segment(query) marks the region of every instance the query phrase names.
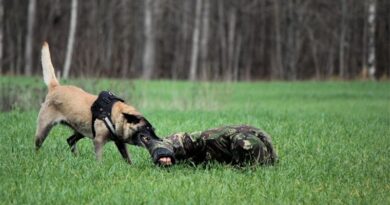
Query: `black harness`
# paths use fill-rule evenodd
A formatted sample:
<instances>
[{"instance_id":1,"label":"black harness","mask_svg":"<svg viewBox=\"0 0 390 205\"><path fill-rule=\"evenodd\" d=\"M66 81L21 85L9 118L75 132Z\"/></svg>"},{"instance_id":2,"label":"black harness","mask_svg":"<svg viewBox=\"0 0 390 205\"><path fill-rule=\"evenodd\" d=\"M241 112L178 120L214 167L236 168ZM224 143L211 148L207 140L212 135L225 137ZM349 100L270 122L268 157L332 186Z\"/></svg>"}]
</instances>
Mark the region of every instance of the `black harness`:
<instances>
[{"instance_id":1,"label":"black harness","mask_svg":"<svg viewBox=\"0 0 390 205\"><path fill-rule=\"evenodd\" d=\"M108 130L110 131L112 140L118 140L118 135L117 135L115 130L115 126L112 121L111 116L112 108L114 103L118 101L123 102L124 102L124 100L120 98L119 98L112 93L108 91L102 91L99 95L97 99L93 104L91 107L92 117L92 129L93 137L97 136L96 135L94 124L96 120L97 119L102 120L105 124Z\"/></svg>"}]
</instances>

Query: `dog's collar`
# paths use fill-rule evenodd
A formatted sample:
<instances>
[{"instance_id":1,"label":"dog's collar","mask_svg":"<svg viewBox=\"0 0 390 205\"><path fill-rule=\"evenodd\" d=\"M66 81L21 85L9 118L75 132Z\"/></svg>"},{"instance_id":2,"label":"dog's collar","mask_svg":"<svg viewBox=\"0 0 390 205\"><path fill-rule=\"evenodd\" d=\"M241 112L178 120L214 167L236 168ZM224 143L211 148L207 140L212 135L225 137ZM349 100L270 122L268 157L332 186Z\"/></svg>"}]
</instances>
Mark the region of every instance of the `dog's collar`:
<instances>
[{"instance_id":1,"label":"dog's collar","mask_svg":"<svg viewBox=\"0 0 390 205\"><path fill-rule=\"evenodd\" d=\"M94 124L96 120L97 119L102 120L109 131L110 131L111 137L114 140L119 140L119 138L115 130L115 126L113 123L111 118L112 108L115 102L119 101L124 103L124 99L119 98L112 93L108 91L102 91L99 95L95 102L93 103L91 107L92 117L92 129L93 137L97 136L96 135Z\"/></svg>"}]
</instances>

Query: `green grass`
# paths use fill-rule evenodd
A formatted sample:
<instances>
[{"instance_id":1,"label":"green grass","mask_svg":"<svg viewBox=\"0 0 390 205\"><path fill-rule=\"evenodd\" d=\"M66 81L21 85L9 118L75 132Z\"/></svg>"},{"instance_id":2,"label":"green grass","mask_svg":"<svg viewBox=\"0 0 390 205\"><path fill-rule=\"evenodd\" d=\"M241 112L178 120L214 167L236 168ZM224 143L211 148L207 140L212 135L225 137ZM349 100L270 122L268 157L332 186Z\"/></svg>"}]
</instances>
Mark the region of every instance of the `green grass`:
<instances>
[{"instance_id":1,"label":"green grass","mask_svg":"<svg viewBox=\"0 0 390 205\"><path fill-rule=\"evenodd\" d=\"M100 163L95 161L91 139L82 140L79 144L79 156L75 157L71 154L65 140L72 133L69 129L58 126L50 134L38 154L34 149L34 136L37 113L46 91L42 78L0 77L2 109L6 110L0 116L0 204L267 204L390 204L390 84L386 82L293 82L227 83L199 83L160 81L90 80L73 80L65 83L78 85L95 94L104 89L110 89L137 107L157 129L157 135L164 136L174 132L202 130L220 125L237 124L250 124L263 129L271 134L281 162L275 166L238 169L226 165L212 164L205 167L193 167L189 165L180 165L167 169L156 167L152 163L146 150L130 146L133 162L130 167L121 158L113 143L106 144L104 151L104 160Z\"/></svg>"}]
</instances>

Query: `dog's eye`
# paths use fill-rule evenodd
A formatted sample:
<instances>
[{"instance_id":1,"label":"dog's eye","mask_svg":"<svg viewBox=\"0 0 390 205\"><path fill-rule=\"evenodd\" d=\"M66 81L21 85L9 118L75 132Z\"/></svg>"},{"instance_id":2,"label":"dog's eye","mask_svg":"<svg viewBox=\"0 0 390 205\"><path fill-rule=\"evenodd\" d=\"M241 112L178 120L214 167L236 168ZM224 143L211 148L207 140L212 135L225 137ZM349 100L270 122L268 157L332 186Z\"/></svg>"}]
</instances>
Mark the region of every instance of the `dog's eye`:
<instances>
[{"instance_id":1,"label":"dog's eye","mask_svg":"<svg viewBox=\"0 0 390 205\"><path fill-rule=\"evenodd\" d=\"M149 142L150 138L147 136L142 136L142 141L147 142Z\"/></svg>"}]
</instances>

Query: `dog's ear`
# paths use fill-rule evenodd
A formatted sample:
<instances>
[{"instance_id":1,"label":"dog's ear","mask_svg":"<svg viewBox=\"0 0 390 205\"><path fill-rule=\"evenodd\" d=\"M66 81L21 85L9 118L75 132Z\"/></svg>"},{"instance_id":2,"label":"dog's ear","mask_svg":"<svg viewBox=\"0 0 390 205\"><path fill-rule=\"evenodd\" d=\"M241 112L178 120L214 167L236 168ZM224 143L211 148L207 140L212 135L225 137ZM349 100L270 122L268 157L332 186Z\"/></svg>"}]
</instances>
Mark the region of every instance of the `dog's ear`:
<instances>
[{"instance_id":1,"label":"dog's ear","mask_svg":"<svg viewBox=\"0 0 390 205\"><path fill-rule=\"evenodd\" d=\"M141 121L142 117L137 115L127 114L129 113L123 113L124 116L127 121L128 122L133 124L137 124Z\"/></svg>"}]
</instances>

